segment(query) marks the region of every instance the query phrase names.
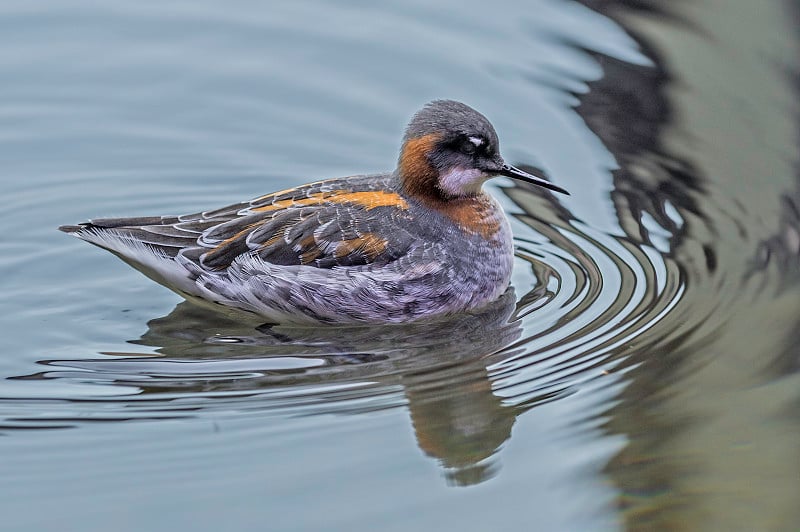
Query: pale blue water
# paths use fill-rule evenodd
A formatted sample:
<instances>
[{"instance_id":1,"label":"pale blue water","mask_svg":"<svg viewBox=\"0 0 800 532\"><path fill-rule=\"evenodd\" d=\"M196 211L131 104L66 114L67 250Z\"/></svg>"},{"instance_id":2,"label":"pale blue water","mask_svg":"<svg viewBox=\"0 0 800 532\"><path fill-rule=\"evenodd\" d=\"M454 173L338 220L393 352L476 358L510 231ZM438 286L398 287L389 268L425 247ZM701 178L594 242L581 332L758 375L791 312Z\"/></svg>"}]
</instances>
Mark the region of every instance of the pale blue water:
<instances>
[{"instance_id":1,"label":"pale blue water","mask_svg":"<svg viewBox=\"0 0 800 532\"><path fill-rule=\"evenodd\" d=\"M0 213L0 324L5 346L0 366L0 528L11 530L606 530L618 529L789 530L798 527L798 334L800 319L800 184L798 177L798 10L792 2L759 5L737 0L721 12L711 0L663 5L655 13L648 2L399 2L107 1L7 1L0 5L0 174L6 207ZM484 313L430 326L267 331L192 307L110 255L58 232L55 227L93 217L196 212L321 178L390 170L395 163L403 126L414 111L433 98L459 99L487 114L498 130L507 161L542 167L573 195L554 198L498 179L489 187L510 214L518 248L512 292Z\"/></svg>"}]
</instances>

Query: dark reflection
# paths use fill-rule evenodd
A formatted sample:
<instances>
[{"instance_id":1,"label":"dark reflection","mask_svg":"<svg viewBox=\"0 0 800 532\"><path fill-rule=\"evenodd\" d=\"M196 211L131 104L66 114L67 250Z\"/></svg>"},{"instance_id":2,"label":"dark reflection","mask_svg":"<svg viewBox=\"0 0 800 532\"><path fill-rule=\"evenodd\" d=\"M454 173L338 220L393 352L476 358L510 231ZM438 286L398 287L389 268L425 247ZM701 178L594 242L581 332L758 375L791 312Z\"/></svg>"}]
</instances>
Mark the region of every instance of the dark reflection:
<instances>
[{"instance_id":1,"label":"dark reflection","mask_svg":"<svg viewBox=\"0 0 800 532\"><path fill-rule=\"evenodd\" d=\"M510 434L517 415L536 404L535 398L522 406L507 406L492 391L492 380L486 366L519 352L505 349L521 336L521 323L514 317L515 297L511 289L500 300L478 312L446 320L401 326L330 328L253 327L185 302L178 305L168 316L149 321L145 335L131 343L156 347L160 357L143 357L134 353L105 353L119 359L55 360L43 361L49 370L17 379L46 379L75 378L78 371L94 382L138 389L138 401L130 401L126 419L155 419L147 403L161 403L160 413L213 410L220 402L231 407L275 409L283 406L302 407L304 413L339 411L356 412L393 405L393 391L401 386L421 450L441 463L449 483L469 486L491 477L497 468L490 460ZM135 404L145 404L137 416Z\"/></svg>"},{"instance_id":2,"label":"dark reflection","mask_svg":"<svg viewBox=\"0 0 800 532\"><path fill-rule=\"evenodd\" d=\"M781 274L784 285L790 285L796 283L800 277L800 181L794 190L783 194L780 199L779 221L779 227L773 234L759 243L757 251L751 262L751 268L747 276L758 275L773 264Z\"/></svg>"},{"instance_id":3,"label":"dark reflection","mask_svg":"<svg viewBox=\"0 0 800 532\"><path fill-rule=\"evenodd\" d=\"M402 380L418 445L427 455L437 459L445 469L448 481L455 485L469 485L478 483L494 475L494 466L486 460L493 455L503 442L510 437L512 427L519 412L517 408L504 406L500 397L492 394L492 387L485 361L477 360L464 364L456 364L444 370L415 372L404 375Z\"/></svg>"},{"instance_id":4,"label":"dark reflection","mask_svg":"<svg viewBox=\"0 0 800 532\"><path fill-rule=\"evenodd\" d=\"M634 242L653 246L649 228L643 223L643 216L650 216L669 235L670 249L680 245L695 216L703 219L704 224L712 223L697 204L703 193L703 175L689 160L672 153L663 144L661 133L674 119L674 111L666 91L672 80L656 50L645 42L640 42L643 53L653 61L653 66L636 65L594 52L584 51L603 67L603 77L587 83L589 91L576 96L581 101L575 110L617 160L619 168L612 171L614 186L611 196L621 226ZM669 205L681 216L677 219L667 211ZM639 8L649 10L649 3L637 3ZM657 13L664 14L660 8Z\"/></svg>"},{"instance_id":5,"label":"dark reflection","mask_svg":"<svg viewBox=\"0 0 800 532\"><path fill-rule=\"evenodd\" d=\"M782 195L780 199L779 227L773 234L759 243L755 256L751 261L751 266L747 274L748 278L755 277L765 289L776 289L765 285L767 278L764 274L771 266L781 275L775 292L780 293L784 291L790 292L800 284L800 168L797 169L797 184L793 190ZM792 332L791 330L786 342L786 348L776 353L774 358L764 372L769 378L777 378L800 370L800 333L800 320ZM800 81L796 85L800 90ZM796 402L800 404L800 396Z\"/></svg>"},{"instance_id":6,"label":"dark reflection","mask_svg":"<svg viewBox=\"0 0 800 532\"><path fill-rule=\"evenodd\" d=\"M660 327L640 336L621 360L628 383L617 404L607 410L606 431L626 436L627 446L607 464L606 472L619 490L618 507L626 530L795 529L800 519L796 504L798 489L797 442L785 437L800 428L798 393L784 389L781 382L798 369L800 218L800 179L797 172L797 140L782 133L787 116L796 134L800 37L796 1L758 5L739 2L721 11L714 2L658 2L646 0L581 0L585 4L618 22L636 41L653 66L634 65L588 51L604 69L600 80L591 81L576 110L614 156L621 168L613 172L613 200L621 226L632 243L652 245L653 222L667 233L668 253L686 282L687 292ZM748 20L746 41L728 30L740 20ZM748 89L744 80L760 80Z\"/></svg>"}]
</instances>

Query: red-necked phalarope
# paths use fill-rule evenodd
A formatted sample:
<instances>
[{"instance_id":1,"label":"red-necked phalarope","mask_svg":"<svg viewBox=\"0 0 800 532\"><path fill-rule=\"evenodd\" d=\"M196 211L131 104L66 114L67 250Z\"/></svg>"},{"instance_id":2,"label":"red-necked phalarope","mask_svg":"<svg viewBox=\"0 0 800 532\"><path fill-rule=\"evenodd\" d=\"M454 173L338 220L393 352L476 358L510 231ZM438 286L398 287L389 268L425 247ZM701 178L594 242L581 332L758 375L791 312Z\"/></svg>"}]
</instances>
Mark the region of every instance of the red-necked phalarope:
<instances>
[{"instance_id":1,"label":"red-necked phalarope","mask_svg":"<svg viewBox=\"0 0 800 532\"><path fill-rule=\"evenodd\" d=\"M481 189L484 182L497 174L567 193L544 179L506 164L499 153L497 133L484 115L457 101L436 100L416 113L406 130L395 172L319 181L218 209L190 215L100 219L60 229L112 252L153 279L189 299L198 299L252 312L274 323L382 323L403 322L477 309L501 296L509 284L513 259L512 237L507 219L496 201Z\"/></svg>"}]
</instances>

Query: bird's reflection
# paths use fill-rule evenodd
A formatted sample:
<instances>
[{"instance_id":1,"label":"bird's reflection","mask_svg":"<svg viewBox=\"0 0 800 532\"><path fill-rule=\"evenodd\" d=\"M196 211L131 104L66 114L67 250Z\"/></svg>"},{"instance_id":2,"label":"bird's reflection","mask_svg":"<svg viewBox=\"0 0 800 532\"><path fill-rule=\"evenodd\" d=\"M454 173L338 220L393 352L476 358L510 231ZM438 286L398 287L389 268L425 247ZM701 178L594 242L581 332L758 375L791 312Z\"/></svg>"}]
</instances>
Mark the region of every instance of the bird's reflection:
<instances>
[{"instance_id":1,"label":"bird's reflection","mask_svg":"<svg viewBox=\"0 0 800 532\"><path fill-rule=\"evenodd\" d=\"M519 322L511 319L515 306L514 292L510 291L494 304L476 313L430 323L382 327L316 328L263 327L250 330L232 321L216 327L217 334L208 337L208 321L219 319L190 304L182 303L168 316L149 322L149 331L137 342L158 347L160 352L171 357L217 358L220 346L227 346L228 356L289 357L321 363L299 371L295 368L272 369L265 385L274 386L328 383L378 379L383 386L402 385L419 446L427 454L440 462L450 483L461 485L477 483L490 477L494 469L487 461L510 435L517 413L515 408L503 405L500 398L494 395L487 367L489 357L518 339L521 333ZM285 373L286 379L275 378Z\"/></svg>"},{"instance_id":2,"label":"bird's reflection","mask_svg":"<svg viewBox=\"0 0 800 532\"><path fill-rule=\"evenodd\" d=\"M453 365L442 371L428 371L410 372L402 378L418 445L427 455L437 459L445 469L448 481L455 485L471 485L491 477L494 472L493 464L486 462L509 436L517 414L515 407L503 405L501 398L493 394L491 382L484 359L477 359L461 365Z\"/></svg>"},{"instance_id":3,"label":"bird's reflection","mask_svg":"<svg viewBox=\"0 0 800 532\"><path fill-rule=\"evenodd\" d=\"M105 359L43 361L50 370L23 378L53 379L75 374L76 368L87 372L106 384L138 388L138 398L183 398L201 395L205 402L199 410L212 407L216 396L230 402L232 393L247 400L240 404L252 409L254 401L270 409L270 398L288 391L310 412L353 411L352 402L397 396L398 385L402 390L420 449L440 463L449 484L471 485L489 478L497 468L492 459L503 442L508 439L517 415L532 406L506 405L493 391L491 374L486 367L516 354L513 349L505 349L521 337L521 322L515 318L515 294L510 288L498 301L478 311L439 321L396 326L297 328L247 324L186 302L178 304L169 315L149 321L146 333L131 343L155 347L156 355L147 357L134 353L105 353L114 357Z\"/></svg>"}]
</instances>

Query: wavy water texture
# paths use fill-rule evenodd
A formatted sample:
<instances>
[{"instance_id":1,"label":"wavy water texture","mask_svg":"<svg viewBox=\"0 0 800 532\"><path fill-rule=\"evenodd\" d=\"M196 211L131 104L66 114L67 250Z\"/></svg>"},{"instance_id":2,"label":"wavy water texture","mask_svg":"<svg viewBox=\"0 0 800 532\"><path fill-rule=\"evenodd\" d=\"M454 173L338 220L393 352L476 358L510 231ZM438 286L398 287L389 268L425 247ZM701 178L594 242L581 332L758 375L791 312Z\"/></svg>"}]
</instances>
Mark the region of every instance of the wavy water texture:
<instances>
[{"instance_id":1,"label":"wavy water texture","mask_svg":"<svg viewBox=\"0 0 800 532\"><path fill-rule=\"evenodd\" d=\"M14 459L2 464L4 527L52 529L52 514L84 529L107 530L123 511L134 529L174 529L189 514L205 529L268 523L278 529L530 529L769 529L797 529L800 296L800 188L798 154L798 9L793 3L733 2L724 10L709 0L663 3L647 0L505 0L489 6L459 2L291 3L172 1L156 5L114 0L102 4L77 0L72 4L7 2L0 6L0 160L6 203L0 215L0 290L6 356L0 357L0 444ZM488 186L510 217L517 247L512 287L499 301L472 314L408 326L303 329L241 322L182 302L109 256L58 234L54 227L90 217L192 212L320 178L391 169L404 121L424 101L442 97L465 100L493 120L509 163L541 166L571 197L498 181Z\"/></svg>"},{"instance_id":2,"label":"wavy water texture","mask_svg":"<svg viewBox=\"0 0 800 532\"><path fill-rule=\"evenodd\" d=\"M533 407L575 393L586 382L610 374L620 356L663 319L680 298L684 289L680 271L665 253L596 231L570 217L554 198L526 188L502 189L516 206L517 290L530 286L527 292L508 291L501 299L477 313L436 322L401 326L304 329L278 326L254 328L184 302L167 315L149 322L147 332L132 343L155 348L155 353L107 352L104 358L42 360L43 370L14 380L54 380L101 386L107 393L56 397L1 398L2 430L78 427L84 423L182 418L225 413L271 415L353 413L407 406L421 450L439 459L454 482L477 483L496 470L487 460L509 436L516 417Z\"/></svg>"}]
</instances>

